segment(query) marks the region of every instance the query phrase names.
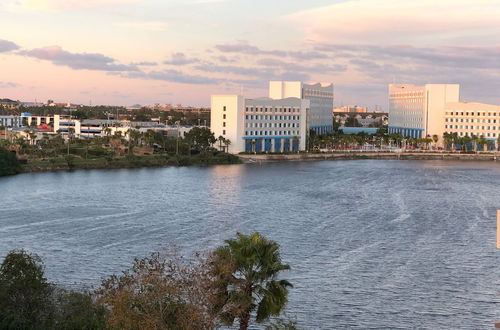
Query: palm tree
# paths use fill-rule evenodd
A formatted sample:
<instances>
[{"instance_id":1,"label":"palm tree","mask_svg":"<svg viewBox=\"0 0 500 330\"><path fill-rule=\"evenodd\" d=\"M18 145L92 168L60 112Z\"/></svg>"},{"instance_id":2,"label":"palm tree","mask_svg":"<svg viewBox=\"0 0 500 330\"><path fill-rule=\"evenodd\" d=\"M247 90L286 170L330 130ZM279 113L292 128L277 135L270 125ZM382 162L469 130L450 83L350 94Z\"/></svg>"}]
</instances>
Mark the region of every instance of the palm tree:
<instances>
[{"instance_id":1,"label":"palm tree","mask_svg":"<svg viewBox=\"0 0 500 330\"><path fill-rule=\"evenodd\" d=\"M297 136L293 136L292 141L293 141L293 145L296 146L297 146L297 153L299 152L299 148L298 144L299 142L299 138Z\"/></svg>"},{"instance_id":2,"label":"palm tree","mask_svg":"<svg viewBox=\"0 0 500 330\"><path fill-rule=\"evenodd\" d=\"M226 245L220 247L214 252L212 265L214 273L219 279L216 305L220 312L221 318L226 325L230 326L234 323L235 319L239 319L239 329L244 330L248 329L251 313L256 311L256 322L262 322L267 320L272 316L278 316L284 308L288 300L288 288L293 287L287 280L278 280L277 276L281 271L291 269L288 265L282 263L279 251L279 246L276 242L268 240L257 233L248 236L238 233L236 240L226 240Z\"/></svg>"},{"instance_id":3,"label":"palm tree","mask_svg":"<svg viewBox=\"0 0 500 330\"><path fill-rule=\"evenodd\" d=\"M250 142L251 146L251 152L256 153L255 147L256 143L256 142L255 140L251 140Z\"/></svg>"},{"instance_id":4,"label":"palm tree","mask_svg":"<svg viewBox=\"0 0 500 330\"><path fill-rule=\"evenodd\" d=\"M439 139L438 135L434 134L433 136L432 134L432 140L434 143L435 144L434 147L436 147L436 145L439 140Z\"/></svg>"},{"instance_id":5,"label":"palm tree","mask_svg":"<svg viewBox=\"0 0 500 330\"><path fill-rule=\"evenodd\" d=\"M219 150L222 151L222 145L224 142L225 138L221 135L217 138L217 140L219 143Z\"/></svg>"},{"instance_id":6,"label":"palm tree","mask_svg":"<svg viewBox=\"0 0 500 330\"><path fill-rule=\"evenodd\" d=\"M229 150L229 146L231 143L232 142L228 139L225 139L225 137L223 142L225 146L225 152L227 152L228 154Z\"/></svg>"}]
</instances>

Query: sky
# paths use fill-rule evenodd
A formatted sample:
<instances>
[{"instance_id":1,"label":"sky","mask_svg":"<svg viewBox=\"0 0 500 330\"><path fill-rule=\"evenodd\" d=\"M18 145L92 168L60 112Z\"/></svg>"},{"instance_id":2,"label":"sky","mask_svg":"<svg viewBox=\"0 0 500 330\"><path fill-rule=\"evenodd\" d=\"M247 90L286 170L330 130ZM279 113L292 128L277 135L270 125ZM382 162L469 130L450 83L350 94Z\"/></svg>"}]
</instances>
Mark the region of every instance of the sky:
<instances>
[{"instance_id":1,"label":"sky","mask_svg":"<svg viewBox=\"0 0 500 330\"><path fill-rule=\"evenodd\" d=\"M463 101L500 104L500 0L268 0L0 0L0 96L25 101L54 101L87 104L122 105L165 103L204 106L210 105L210 94L243 94L248 97L267 96L268 80L299 80L307 82L332 82L335 87L335 105L356 105L387 109L387 84L392 83L457 83L461 85L461 97Z\"/></svg>"}]
</instances>

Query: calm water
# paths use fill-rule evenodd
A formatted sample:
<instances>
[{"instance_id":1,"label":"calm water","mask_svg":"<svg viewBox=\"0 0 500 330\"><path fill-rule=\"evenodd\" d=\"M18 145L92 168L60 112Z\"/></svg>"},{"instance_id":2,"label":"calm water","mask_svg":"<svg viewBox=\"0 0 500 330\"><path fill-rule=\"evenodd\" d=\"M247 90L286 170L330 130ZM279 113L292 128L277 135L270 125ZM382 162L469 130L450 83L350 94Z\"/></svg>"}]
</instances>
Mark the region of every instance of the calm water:
<instances>
[{"instance_id":1,"label":"calm water","mask_svg":"<svg viewBox=\"0 0 500 330\"><path fill-rule=\"evenodd\" d=\"M39 253L44 259L49 279L66 286L97 285L102 278L128 267L133 257L141 257L171 244L178 245L185 254L217 246L240 231L246 233L258 231L281 243L284 260L294 268L284 275L296 286L291 293L288 315L296 318L301 328L311 329L356 328L490 329L495 321L500 321L500 251L495 250L496 208L500 209L500 164L493 163L422 161L388 161L356 160L252 165L220 166L208 168L171 168L105 171L101 170L19 175L0 179L0 256L16 247Z\"/></svg>"}]
</instances>

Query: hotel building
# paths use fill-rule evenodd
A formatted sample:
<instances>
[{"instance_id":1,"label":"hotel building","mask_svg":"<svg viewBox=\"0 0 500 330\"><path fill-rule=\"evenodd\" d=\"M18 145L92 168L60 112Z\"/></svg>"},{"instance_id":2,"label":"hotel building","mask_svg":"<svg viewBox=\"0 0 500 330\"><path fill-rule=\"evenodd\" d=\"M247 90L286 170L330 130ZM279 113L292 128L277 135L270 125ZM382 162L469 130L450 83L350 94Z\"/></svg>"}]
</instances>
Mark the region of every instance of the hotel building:
<instances>
[{"instance_id":1,"label":"hotel building","mask_svg":"<svg viewBox=\"0 0 500 330\"><path fill-rule=\"evenodd\" d=\"M269 86L269 98L274 99L297 98L302 99L306 99L310 101L310 110L307 116L307 133L310 130L314 130L317 134L321 134L333 131L333 122L332 113L334 97L334 89L333 84L323 84L317 83L313 84L309 84L297 81L270 81Z\"/></svg>"},{"instance_id":2,"label":"hotel building","mask_svg":"<svg viewBox=\"0 0 500 330\"><path fill-rule=\"evenodd\" d=\"M271 98L246 99L238 95L211 95L211 129L216 137L221 136L231 141L227 152L233 153L246 152L284 152L305 150L306 130L306 122L310 104L309 100L298 98L270 99Z\"/></svg>"},{"instance_id":3,"label":"hotel building","mask_svg":"<svg viewBox=\"0 0 500 330\"><path fill-rule=\"evenodd\" d=\"M489 140L497 140L500 135L500 106L477 103L455 102L444 105L445 117L444 131L450 133L457 133L458 137L471 136L483 137Z\"/></svg>"},{"instance_id":4,"label":"hotel building","mask_svg":"<svg viewBox=\"0 0 500 330\"><path fill-rule=\"evenodd\" d=\"M436 135L441 139L445 130L445 113L444 106L448 103L455 103L459 102L459 84L427 84L422 86L418 86L407 84L389 84L389 133L398 133L406 137L419 138Z\"/></svg>"}]
</instances>

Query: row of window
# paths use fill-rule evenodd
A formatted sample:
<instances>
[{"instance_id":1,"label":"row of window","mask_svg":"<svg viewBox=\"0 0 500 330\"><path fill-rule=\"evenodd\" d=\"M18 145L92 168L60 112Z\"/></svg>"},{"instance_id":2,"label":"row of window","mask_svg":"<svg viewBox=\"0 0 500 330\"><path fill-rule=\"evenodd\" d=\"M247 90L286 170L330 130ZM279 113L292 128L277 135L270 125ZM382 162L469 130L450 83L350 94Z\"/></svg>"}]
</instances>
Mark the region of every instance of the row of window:
<instances>
[{"instance_id":1,"label":"row of window","mask_svg":"<svg viewBox=\"0 0 500 330\"><path fill-rule=\"evenodd\" d=\"M290 108L266 107L246 107L246 112L262 112L266 113L267 112L274 113L278 113L282 112L286 113L286 112L290 113L294 112L292 113L300 112L300 109L298 108Z\"/></svg>"},{"instance_id":2,"label":"row of window","mask_svg":"<svg viewBox=\"0 0 500 330\"><path fill-rule=\"evenodd\" d=\"M456 116L460 115L461 116L497 116L497 112L469 112L446 112L446 115Z\"/></svg>"},{"instance_id":3,"label":"row of window","mask_svg":"<svg viewBox=\"0 0 500 330\"><path fill-rule=\"evenodd\" d=\"M403 97L422 97L424 96L424 92L422 91L406 91L402 92L395 92L391 94L390 93L390 98Z\"/></svg>"},{"instance_id":4,"label":"row of window","mask_svg":"<svg viewBox=\"0 0 500 330\"><path fill-rule=\"evenodd\" d=\"M299 131L293 130L289 130L285 131L245 131L245 135L248 136L277 136L288 135L297 136L299 135Z\"/></svg>"},{"instance_id":5,"label":"row of window","mask_svg":"<svg viewBox=\"0 0 500 330\"><path fill-rule=\"evenodd\" d=\"M486 134L479 132L473 133L469 132L458 132L457 134L460 136L469 136L469 133L472 135L473 134L479 137L482 136L486 137L487 138L493 138L497 137L497 133L486 133ZM498 134L499 135L500 137L500 134Z\"/></svg>"},{"instance_id":6,"label":"row of window","mask_svg":"<svg viewBox=\"0 0 500 330\"><path fill-rule=\"evenodd\" d=\"M397 104L412 103L417 103L421 104L425 101L424 100L423 98L399 98L396 100L391 100L392 102L396 102Z\"/></svg>"},{"instance_id":7,"label":"row of window","mask_svg":"<svg viewBox=\"0 0 500 330\"><path fill-rule=\"evenodd\" d=\"M314 97L329 98L333 98L333 93L324 91L320 91L312 89L303 89L304 97L308 97L309 96Z\"/></svg>"},{"instance_id":8,"label":"row of window","mask_svg":"<svg viewBox=\"0 0 500 330\"><path fill-rule=\"evenodd\" d=\"M465 118L467 119L459 118L447 118L446 117L445 122L464 122L469 123L467 122L474 123L497 123L497 120L495 119L471 119Z\"/></svg>"},{"instance_id":9,"label":"row of window","mask_svg":"<svg viewBox=\"0 0 500 330\"><path fill-rule=\"evenodd\" d=\"M246 127L251 128L279 128L283 127L284 129L285 127L300 128L299 123L291 123L287 122L289 123L246 123Z\"/></svg>"},{"instance_id":10,"label":"row of window","mask_svg":"<svg viewBox=\"0 0 500 330\"><path fill-rule=\"evenodd\" d=\"M445 125L445 128L456 129L469 129L492 130L497 130L497 127L495 126L481 126L457 125ZM500 131L500 128L499 129Z\"/></svg>"},{"instance_id":11,"label":"row of window","mask_svg":"<svg viewBox=\"0 0 500 330\"><path fill-rule=\"evenodd\" d=\"M246 115L245 118L247 120L299 120L300 116L296 115L288 116L290 115Z\"/></svg>"}]
</instances>

